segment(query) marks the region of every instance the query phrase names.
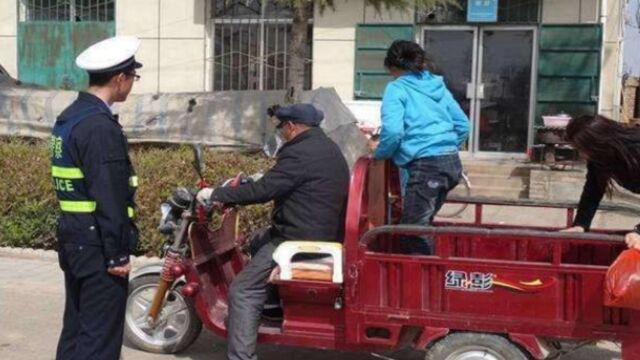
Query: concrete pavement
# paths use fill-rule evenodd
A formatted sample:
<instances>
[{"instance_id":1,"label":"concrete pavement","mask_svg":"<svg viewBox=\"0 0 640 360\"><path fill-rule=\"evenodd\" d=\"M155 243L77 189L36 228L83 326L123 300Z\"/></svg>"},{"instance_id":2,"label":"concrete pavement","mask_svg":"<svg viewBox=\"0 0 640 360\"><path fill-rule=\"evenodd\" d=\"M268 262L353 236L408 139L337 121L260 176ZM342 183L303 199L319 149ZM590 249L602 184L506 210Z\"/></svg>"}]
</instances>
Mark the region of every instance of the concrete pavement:
<instances>
[{"instance_id":1,"label":"concrete pavement","mask_svg":"<svg viewBox=\"0 0 640 360\"><path fill-rule=\"evenodd\" d=\"M0 360L49 360L54 359L57 340L60 330L64 301L64 290L62 273L53 257L32 259L0 254ZM182 353L175 355L165 355L149 354L136 350L125 344L122 355L125 360L168 360L173 359L210 360L225 360L225 341L204 330L192 346ZM276 360L286 356L287 360L355 360L376 359L367 353L349 353L271 346L261 346L259 350L260 358L264 360ZM620 360L619 349L616 344L602 343L597 346L588 346L562 360ZM420 353L405 351L394 354L384 354L394 359L413 360L421 359Z\"/></svg>"}]
</instances>

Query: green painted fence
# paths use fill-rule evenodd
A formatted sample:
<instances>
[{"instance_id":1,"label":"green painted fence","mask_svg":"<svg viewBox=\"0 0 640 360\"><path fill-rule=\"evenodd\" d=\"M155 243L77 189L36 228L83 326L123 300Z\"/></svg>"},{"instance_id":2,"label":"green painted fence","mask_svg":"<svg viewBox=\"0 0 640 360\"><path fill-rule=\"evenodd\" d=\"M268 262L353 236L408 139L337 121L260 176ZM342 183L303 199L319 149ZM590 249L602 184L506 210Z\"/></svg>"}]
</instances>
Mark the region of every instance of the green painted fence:
<instances>
[{"instance_id":1,"label":"green painted fence","mask_svg":"<svg viewBox=\"0 0 640 360\"><path fill-rule=\"evenodd\" d=\"M21 81L56 88L74 90L80 90L86 87L88 81L86 72L78 68L75 64L75 59L79 53L95 42L115 35L115 22L69 22L39 21L37 22L23 22L18 25L18 76Z\"/></svg>"},{"instance_id":2,"label":"green painted fence","mask_svg":"<svg viewBox=\"0 0 640 360\"><path fill-rule=\"evenodd\" d=\"M392 79L384 67L383 62L386 55L386 51L393 41L398 40L414 40L414 29L413 25L401 24L359 24L356 30L355 76L354 79L354 97L357 99L381 99L385 86Z\"/></svg>"},{"instance_id":3,"label":"green painted fence","mask_svg":"<svg viewBox=\"0 0 640 360\"><path fill-rule=\"evenodd\" d=\"M562 111L575 116L586 113L593 113L597 111L599 89L602 35L600 25L588 24L590 25L543 25L540 30L538 70L536 124L540 125L542 121L541 116Z\"/></svg>"}]
</instances>

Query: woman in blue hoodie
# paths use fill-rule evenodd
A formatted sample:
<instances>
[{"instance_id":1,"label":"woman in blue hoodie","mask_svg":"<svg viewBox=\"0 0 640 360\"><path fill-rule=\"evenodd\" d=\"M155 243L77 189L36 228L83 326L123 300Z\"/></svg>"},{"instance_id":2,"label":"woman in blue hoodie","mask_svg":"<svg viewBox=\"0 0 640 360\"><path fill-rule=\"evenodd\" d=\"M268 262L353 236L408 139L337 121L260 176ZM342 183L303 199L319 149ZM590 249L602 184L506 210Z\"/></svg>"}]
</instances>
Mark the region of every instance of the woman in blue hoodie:
<instances>
[{"instance_id":1,"label":"woman in blue hoodie","mask_svg":"<svg viewBox=\"0 0 640 360\"><path fill-rule=\"evenodd\" d=\"M382 124L379 143L374 152L375 159L392 159L401 170L404 193L402 224L430 225L437 212L442 206L448 192L458 184L462 171L458 150L468 137L469 129L469 120L444 83L443 78L432 73L432 67L423 49L415 42L399 40L391 44L383 63L394 79L386 86L383 97L381 114ZM432 252L432 240L422 238L411 238L403 241L403 252L414 254L428 254Z\"/></svg>"}]
</instances>

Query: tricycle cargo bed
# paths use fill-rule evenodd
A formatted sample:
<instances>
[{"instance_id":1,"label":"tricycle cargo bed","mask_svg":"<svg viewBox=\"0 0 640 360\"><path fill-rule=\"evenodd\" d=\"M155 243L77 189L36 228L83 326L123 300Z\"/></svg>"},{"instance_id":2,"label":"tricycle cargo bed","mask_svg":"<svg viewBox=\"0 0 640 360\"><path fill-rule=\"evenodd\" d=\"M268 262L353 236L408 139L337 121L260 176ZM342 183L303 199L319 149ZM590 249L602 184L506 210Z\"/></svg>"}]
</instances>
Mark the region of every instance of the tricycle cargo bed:
<instances>
[{"instance_id":1,"label":"tricycle cargo bed","mask_svg":"<svg viewBox=\"0 0 640 360\"><path fill-rule=\"evenodd\" d=\"M490 199L454 199L471 204L473 218L451 223L438 222L436 227L397 225L401 216L402 202L397 169L387 163L361 159L355 166L349 198L345 243L346 267L345 297L347 306L345 335L347 344L399 347L408 336L413 347L420 348L434 344L456 332L500 334L527 351L532 358L542 359L549 355L539 343L545 339L562 339L581 341L608 339L623 342L623 359L640 359L640 312L604 306L604 280L608 267L626 247L620 230L596 230L589 234L557 232L562 228L513 225L486 222L482 212L485 205L525 208L530 207L564 209L567 228L573 223L576 203L527 202ZM431 238L434 246L432 255L403 255L400 244L417 236ZM612 210L632 212L637 208L608 206ZM412 329L417 331L417 336L407 335Z\"/></svg>"},{"instance_id":2,"label":"tricycle cargo bed","mask_svg":"<svg viewBox=\"0 0 640 360\"><path fill-rule=\"evenodd\" d=\"M640 335L640 316L634 311L605 307L603 303L603 279L609 265L625 247L620 237L601 235L581 235L533 231L488 230L469 228L424 228L412 226L384 226L372 230L363 237L360 243L364 251L358 287L358 310L374 323L383 318L397 323L444 327L455 330L507 333L534 333L542 337L617 338L621 336ZM409 235L431 236L435 242L436 254L429 256L412 256L395 253L393 244L402 241L410 241Z\"/></svg>"}]
</instances>

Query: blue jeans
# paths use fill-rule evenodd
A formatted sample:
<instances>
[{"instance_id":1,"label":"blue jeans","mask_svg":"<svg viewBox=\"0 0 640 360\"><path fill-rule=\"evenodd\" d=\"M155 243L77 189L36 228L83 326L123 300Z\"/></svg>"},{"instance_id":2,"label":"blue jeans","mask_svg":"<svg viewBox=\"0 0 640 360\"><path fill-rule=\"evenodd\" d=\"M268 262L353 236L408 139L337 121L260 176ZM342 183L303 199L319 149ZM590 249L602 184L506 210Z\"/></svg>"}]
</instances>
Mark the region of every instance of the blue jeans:
<instances>
[{"instance_id":1,"label":"blue jeans","mask_svg":"<svg viewBox=\"0 0 640 360\"><path fill-rule=\"evenodd\" d=\"M458 153L417 159L408 164L407 168L409 174L403 201L403 211L400 223L407 224L427 226L431 224L435 215L441 208L449 191L453 189L459 182L462 174L462 166ZM414 237L404 237L401 246L402 253L415 254L431 254L433 249L433 240L428 237Z\"/></svg>"}]
</instances>

